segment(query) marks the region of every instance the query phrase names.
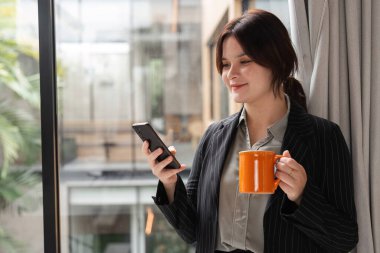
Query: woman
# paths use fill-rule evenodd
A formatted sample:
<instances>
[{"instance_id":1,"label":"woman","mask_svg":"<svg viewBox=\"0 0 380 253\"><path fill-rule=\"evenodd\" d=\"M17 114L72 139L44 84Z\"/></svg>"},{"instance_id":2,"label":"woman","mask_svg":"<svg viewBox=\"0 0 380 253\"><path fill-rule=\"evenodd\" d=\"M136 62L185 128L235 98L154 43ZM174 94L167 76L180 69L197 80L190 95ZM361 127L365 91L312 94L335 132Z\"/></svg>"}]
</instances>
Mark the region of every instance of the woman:
<instances>
[{"instance_id":1,"label":"woman","mask_svg":"<svg viewBox=\"0 0 380 253\"><path fill-rule=\"evenodd\" d=\"M299 82L292 77L297 67L297 59L286 29L279 19L271 13L261 10L254 10L228 23L218 39L216 63L218 70L234 101L244 105L240 112L210 126L204 135L196 152L190 175L186 187L177 173L185 169L184 165L178 170L165 169L171 157L157 164L156 159L162 150L149 151L148 143L144 143L142 149L148 160L153 173L160 179L155 202L181 237L189 243L195 243L198 253L223 252L347 252L354 248L358 240L355 206L354 202L352 166L348 149L339 127L335 124L307 113L304 92ZM246 149L259 150L270 150L284 155L277 165L276 175L281 181L279 187L273 195L262 195L240 194L238 190L238 152Z\"/></svg>"}]
</instances>

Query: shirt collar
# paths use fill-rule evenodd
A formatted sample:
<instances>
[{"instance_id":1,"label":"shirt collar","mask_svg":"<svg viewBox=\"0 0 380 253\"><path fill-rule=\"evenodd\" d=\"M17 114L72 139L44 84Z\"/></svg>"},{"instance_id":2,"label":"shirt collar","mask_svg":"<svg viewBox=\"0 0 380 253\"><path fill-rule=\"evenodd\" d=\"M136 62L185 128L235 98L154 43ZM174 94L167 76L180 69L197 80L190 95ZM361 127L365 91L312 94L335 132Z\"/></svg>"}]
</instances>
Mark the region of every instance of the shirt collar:
<instances>
[{"instance_id":1,"label":"shirt collar","mask_svg":"<svg viewBox=\"0 0 380 253\"><path fill-rule=\"evenodd\" d=\"M288 117L290 112L290 108L291 104L290 105L290 100L287 94L284 94L287 105L287 111L285 115L282 118L267 129L268 133L268 135L273 135L274 138L282 143L288 121ZM244 124L243 126L247 125L246 124L246 111L245 107L243 107L239 118L239 122L238 125Z\"/></svg>"}]
</instances>

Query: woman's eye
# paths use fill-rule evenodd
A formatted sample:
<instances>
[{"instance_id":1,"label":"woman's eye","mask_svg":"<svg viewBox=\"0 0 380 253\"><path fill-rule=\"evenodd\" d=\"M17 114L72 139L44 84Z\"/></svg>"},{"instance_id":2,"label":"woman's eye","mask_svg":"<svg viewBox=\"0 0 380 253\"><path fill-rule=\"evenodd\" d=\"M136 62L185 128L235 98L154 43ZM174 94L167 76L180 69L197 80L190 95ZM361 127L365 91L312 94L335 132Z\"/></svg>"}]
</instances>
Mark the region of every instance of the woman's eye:
<instances>
[{"instance_id":1,"label":"woman's eye","mask_svg":"<svg viewBox=\"0 0 380 253\"><path fill-rule=\"evenodd\" d=\"M222 65L223 68L226 68L230 66L230 64L224 63Z\"/></svg>"},{"instance_id":2,"label":"woman's eye","mask_svg":"<svg viewBox=\"0 0 380 253\"><path fill-rule=\"evenodd\" d=\"M241 64L246 64L252 62L251 60L245 60L241 61Z\"/></svg>"}]
</instances>

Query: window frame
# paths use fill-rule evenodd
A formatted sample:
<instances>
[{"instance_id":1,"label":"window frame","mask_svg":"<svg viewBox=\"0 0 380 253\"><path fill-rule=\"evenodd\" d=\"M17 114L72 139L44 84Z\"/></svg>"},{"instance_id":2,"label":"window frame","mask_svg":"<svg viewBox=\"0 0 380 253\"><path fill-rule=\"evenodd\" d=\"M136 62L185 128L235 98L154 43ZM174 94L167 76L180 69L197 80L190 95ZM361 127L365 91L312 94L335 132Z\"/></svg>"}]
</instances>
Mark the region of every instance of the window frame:
<instances>
[{"instance_id":1,"label":"window frame","mask_svg":"<svg viewBox=\"0 0 380 253\"><path fill-rule=\"evenodd\" d=\"M41 124L42 176L43 200L44 253L60 253L60 225L59 202L59 161L58 150L57 127L56 70L54 12L54 0L38 0L38 21L39 43L40 90L40 106Z\"/></svg>"}]
</instances>

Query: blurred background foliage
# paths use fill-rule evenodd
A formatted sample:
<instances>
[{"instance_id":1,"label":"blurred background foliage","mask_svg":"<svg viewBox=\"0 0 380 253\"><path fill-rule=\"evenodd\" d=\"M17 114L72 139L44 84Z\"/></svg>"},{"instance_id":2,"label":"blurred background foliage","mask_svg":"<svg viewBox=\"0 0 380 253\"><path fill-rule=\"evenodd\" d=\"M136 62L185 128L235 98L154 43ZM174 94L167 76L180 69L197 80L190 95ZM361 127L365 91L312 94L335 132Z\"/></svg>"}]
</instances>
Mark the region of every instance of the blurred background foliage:
<instances>
[{"instance_id":1,"label":"blurred background foliage","mask_svg":"<svg viewBox=\"0 0 380 253\"><path fill-rule=\"evenodd\" d=\"M21 216L22 212L35 210L40 203L41 195L41 171L32 167L40 160L40 145L39 108L40 104L39 79L39 71L22 64L26 62L34 62L33 66L38 66L38 50L28 43L18 41L16 33L17 0L0 0L0 213L5 212L9 209L16 210ZM25 252L26 246L20 242L22 238L14 238L8 233L6 228L0 225L0 252L16 253Z\"/></svg>"}]
</instances>

